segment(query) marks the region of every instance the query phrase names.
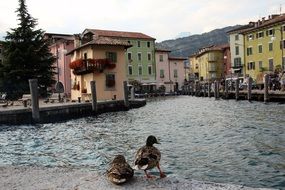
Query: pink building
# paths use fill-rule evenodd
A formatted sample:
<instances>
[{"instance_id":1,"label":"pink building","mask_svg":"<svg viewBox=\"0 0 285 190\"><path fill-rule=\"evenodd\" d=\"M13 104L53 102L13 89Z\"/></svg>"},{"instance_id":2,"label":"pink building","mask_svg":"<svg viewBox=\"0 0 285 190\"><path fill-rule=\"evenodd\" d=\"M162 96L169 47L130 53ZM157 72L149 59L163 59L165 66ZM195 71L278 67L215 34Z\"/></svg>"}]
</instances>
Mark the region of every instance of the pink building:
<instances>
[{"instance_id":1,"label":"pink building","mask_svg":"<svg viewBox=\"0 0 285 190\"><path fill-rule=\"evenodd\" d=\"M156 61L156 75L157 87L158 89L162 87L163 85L165 88L165 92L175 92L179 90L180 90L184 83L185 77L185 68L184 61L188 60L185 58L173 57L169 57L169 53L172 51L160 49L156 49L155 53Z\"/></svg>"},{"instance_id":2,"label":"pink building","mask_svg":"<svg viewBox=\"0 0 285 190\"><path fill-rule=\"evenodd\" d=\"M45 36L46 37L50 39L52 43L51 42L50 50L55 57L57 57L57 59L55 63L54 64L57 73L54 77L55 80L62 83L64 87L64 92L67 97L71 97L71 71L69 67L70 61L71 63L71 55L67 55L65 54L73 49L74 49L74 35L62 34L46 33Z\"/></svg>"}]
</instances>

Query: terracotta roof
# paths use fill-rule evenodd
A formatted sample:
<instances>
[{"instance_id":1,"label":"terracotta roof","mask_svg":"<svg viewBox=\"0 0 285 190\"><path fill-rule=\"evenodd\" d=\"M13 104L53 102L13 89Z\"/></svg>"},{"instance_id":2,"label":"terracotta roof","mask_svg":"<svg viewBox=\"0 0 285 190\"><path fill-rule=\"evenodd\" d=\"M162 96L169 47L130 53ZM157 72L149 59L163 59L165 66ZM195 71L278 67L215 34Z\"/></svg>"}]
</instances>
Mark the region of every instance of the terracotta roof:
<instances>
[{"instance_id":1,"label":"terracotta roof","mask_svg":"<svg viewBox=\"0 0 285 190\"><path fill-rule=\"evenodd\" d=\"M249 24L241 26L235 29L228 31L227 34L239 33L244 30L250 28L254 26L254 23L253 25L251 21Z\"/></svg>"},{"instance_id":2,"label":"terracotta roof","mask_svg":"<svg viewBox=\"0 0 285 190\"><path fill-rule=\"evenodd\" d=\"M111 37L126 38L143 39L147 39L154 40L156 39L152 37L144 34L143 33L135 32L118 31L105 30L93 29L87 29L84 31L89 31L93 33L94 35L107 37Z\"/></svg>"},{"instance_id":3,"label":"terracotta roof","mask_svg":"<svg viewBox=\"0 0 285 190\"><path fill-rule=\"evenodd\" d=\"M187 58L181 57L169 57L169 60L189 60Z\"/></svg>"},{"instance_id":4,"label":"terracotta roof","mask_svg":"<svg viewBox=\"0 0 285 190\"><path fill-rule=\"evenodd\" d=\"M158 48L156 48L155 51L158 52L171 52L171 50L164 49Z\"/></svg>"},{"instance_id":5,"label":"terracotta roof","mask_svg":"<svg viewBox=\"0 0 285 190\"><path fill-rule=\"evenodd\" d=\"M240 33L244 34L247 33L257 30L268 27L275 25L273 24L281 23L285 23L285 14L281 14L283 15L274 15L270 16L273 17L268 19L268 20L263 19L265 20L260 20L257 22L255 22L255 26L253 27L242 30Z\"/></svg>"},{"instance_id":6,"label":"terracotta roof","mask_svg":"<svg viewBox=\"0 0 285 190\"><path fill-rule=\"evenodd\" d=\"M107 37L94 37L92 41L89 42L82 45L81 46L74 49L67 53L67 55L73 53L73 52L89 45L95 45L99 46L102 45L119 46L125 46L123 47L128 48L132 46L132 45L125 41L117 39L115 39Z\"/></svg>"}]
</instances>

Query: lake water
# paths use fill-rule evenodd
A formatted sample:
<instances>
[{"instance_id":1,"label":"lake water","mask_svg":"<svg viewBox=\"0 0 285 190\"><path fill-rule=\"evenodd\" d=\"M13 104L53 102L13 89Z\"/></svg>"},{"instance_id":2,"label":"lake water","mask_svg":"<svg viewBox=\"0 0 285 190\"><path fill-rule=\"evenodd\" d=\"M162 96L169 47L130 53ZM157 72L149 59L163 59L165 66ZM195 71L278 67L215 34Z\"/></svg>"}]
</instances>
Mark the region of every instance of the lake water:
<instances>
[{"instance_id":1,"label":"lake water","mask_svg":"<svg viewBox=\"0 0 285 190\"><path fill-rule=\"evenodd\" d=\"M61 123L32 126L4 127L0 128L0 165L27 165L52 167L56 166L78 168L85 170L95 170L103 174L108 167L109 163L116 154L123 154L132 165L136 150L144 144L148 135L156 135L162 144L156 145L162 153L161 167L169 177L174 176L186 179L192 179L223 183L239 184L254 187L270 187L284 189L285 185L285 104L254 102L250 103L246 101L222 100L216 101L212 98L202 98L181 96L172 98L159 98L148 101L145 107L124 112L108 113L97 116L73 120ZM157 170L153 168L152 173L158 175ZM136 172L136 175L144 175L143 172Z\"/></svg>"}]
</instances>

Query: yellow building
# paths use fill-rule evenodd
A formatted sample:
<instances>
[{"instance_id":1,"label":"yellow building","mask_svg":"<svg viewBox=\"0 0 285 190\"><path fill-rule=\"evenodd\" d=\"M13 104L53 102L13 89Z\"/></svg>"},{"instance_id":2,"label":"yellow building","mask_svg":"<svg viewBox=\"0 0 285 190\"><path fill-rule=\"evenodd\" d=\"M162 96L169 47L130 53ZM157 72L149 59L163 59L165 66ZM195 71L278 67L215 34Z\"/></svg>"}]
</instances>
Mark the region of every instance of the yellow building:
<instances>
[{"instance_id":1,"label":"yellow building","mask_svg":"<svg viewBox=\"0 0 285 190\"><path fill-rule=\"evenodd\" d=\"M191 73L197 78L201 81L210 81L219 80L224 77L223 50L223 48L218 46L209 46L211 47L207 47L200 49L200 51L195 55L190 57L189 59L190 61Z\"/></svg>"},{"instance_id":2,"label":"yellow building","mask_svg":"<svg viewBox=\"0 0 285 190\"><path fill-rule=\"evenodd\" d=\"M241 32L244 37L245 63L245 74L251 76L255 80L257 84L263 84L263 75L266 73L272 73L279 70L284 69L285 64L284 57L284 39L283 39L285 28L285 15L270 15L267 19L263 18L260 20L254 23L255 24L253 28L246 29Z\"/></svg>"},{"instance_id":3,"label":"yellow building","mask_svg":"<svg viewBox=\"0 0 285 190\"><path fill-rule=\"evenodd\" d=\"M71 54L71 61L70 65L71 71L71 84L72 82L71 99L76 101L79 97L83 100L90 100L91 96L91 92L90 81L96 81L97 100L107 100L116 99L120 100L124 99L123 81L127 80L126 76L125 61L125 50L130 47L129 43L117 39L113 39L105 37L94 37L92 33L87 33L82 36L75 36L75 48L67 54Z\"/></svg>"}]
</instances>

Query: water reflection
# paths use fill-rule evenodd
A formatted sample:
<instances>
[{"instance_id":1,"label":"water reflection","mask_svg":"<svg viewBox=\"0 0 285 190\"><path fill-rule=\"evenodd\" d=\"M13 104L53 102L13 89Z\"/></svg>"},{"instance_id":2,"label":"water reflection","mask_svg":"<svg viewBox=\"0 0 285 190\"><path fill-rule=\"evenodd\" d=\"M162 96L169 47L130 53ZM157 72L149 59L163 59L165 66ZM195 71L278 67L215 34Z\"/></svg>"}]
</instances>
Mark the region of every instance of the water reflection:
<instances>
[{"instance_id":1,"label":"water reflection","mask_svg":"<svg viewBox=\"0 0 285 190\"><path fill-rule=\"evenodd\" d=\"M29 165L73 167L89 170L95 170L104 173L110 161L115 154L124 154L131 163L136 150L145 143L146 137L151 134L157 136L162 144L157 146L162 152L162 167L169 176L177 176L187 179L193 178L199 180L228 183L242 184L255 187L270 187L281 188L285 186L285 105L272 103L267 105L257 102L249 103L245 101L217 101L207 98L183 97L159 99L148 102L147 106L126 112L108 113L95 117L73 120L64 123L50 124L35 126L22 126L18 128L5 128L0 131L0 165Z\"/></svg>"}]
</instances>

